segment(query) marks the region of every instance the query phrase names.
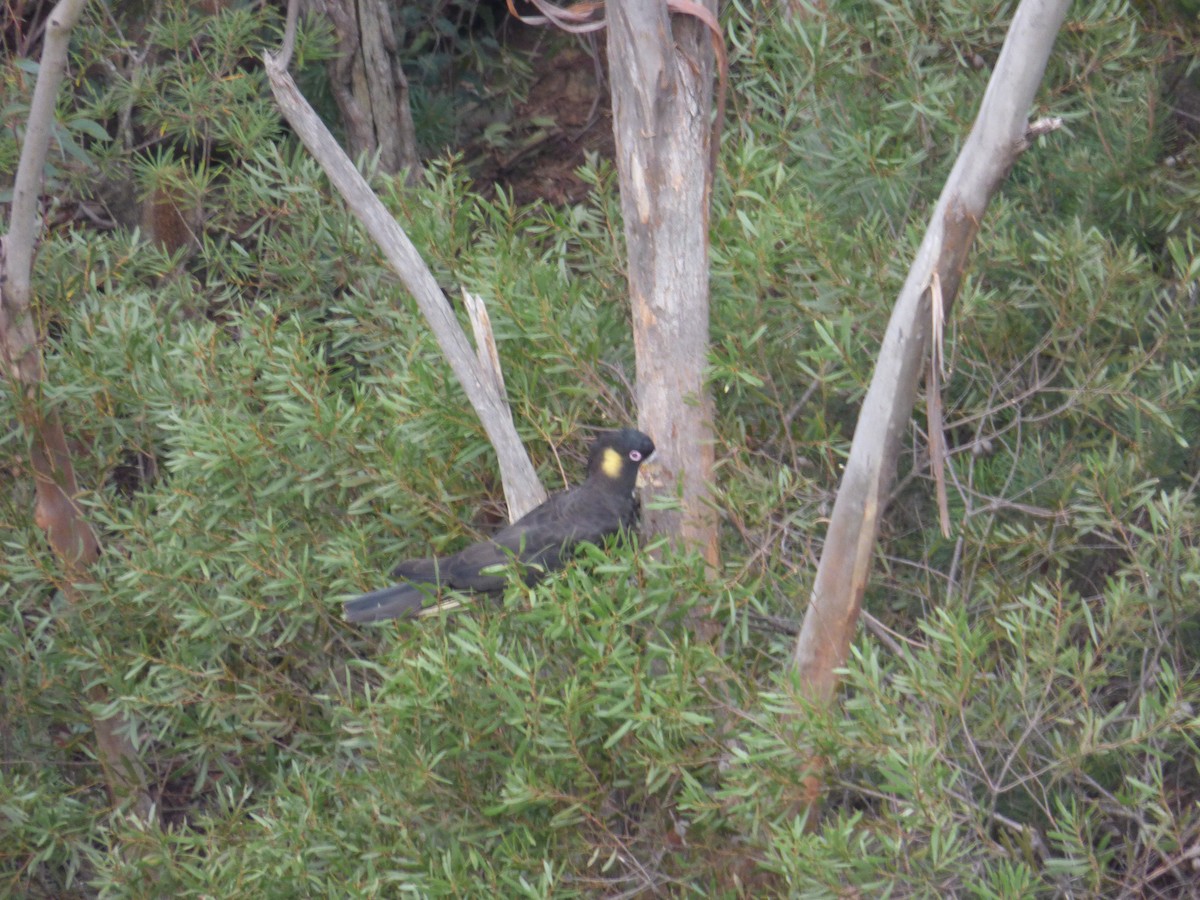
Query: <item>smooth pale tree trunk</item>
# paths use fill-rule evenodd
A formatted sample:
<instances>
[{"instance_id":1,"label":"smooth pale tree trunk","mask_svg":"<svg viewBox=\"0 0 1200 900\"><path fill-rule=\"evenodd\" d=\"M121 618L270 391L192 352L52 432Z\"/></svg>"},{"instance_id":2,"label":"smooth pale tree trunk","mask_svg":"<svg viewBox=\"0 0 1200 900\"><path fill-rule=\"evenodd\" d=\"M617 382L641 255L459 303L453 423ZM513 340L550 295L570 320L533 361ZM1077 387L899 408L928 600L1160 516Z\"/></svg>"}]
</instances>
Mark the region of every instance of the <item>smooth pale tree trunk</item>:
<instances>
[{"instance_id":1,"label":"smooth pale tree trunk","mask_svg":"<svg viewBox=\"0 0 1200 900\"><path fill-rule=\"evenodd\" d=\"M680 493L679 508L642 510L648 531L664 534L701 551L710 565L718 564L716 520L708 503L714 458L712 401L704 381L709 343L709 231L714 57L710 34L694 15L670 15L665 0L615 0L607 4L608 50L618 171L626 240L635 348L639 424L657 443L655 493Z\"/></svg>"},{"instance_id":2,"label":"smooth pale tree trunk","mask_svg":"<svg viewBox=\"0 0 1200 900\"><path fill-rule=\"evenodd\" d=\"M44 532L63 570L62 592L73 604L83 599L79 587L90 580L88 569L99 557L100 545L76 501L79 490L65 433L57 414L46 411L42 401L43 365L40 340L32 310L32 264L38 217L37 207L58 90L65 71L70 34L87 0L60 0L47 19L43 50L16 176L8 231L0 241L0 370L14 396L20 421L30 446L30 463L35 482L35 521ZM110 699L107 688L97 683L86 690L96 741L96 751L113 803L129 802L140 819L149 822L154 814L143 767L130 738L130 724L121 713L109 711Z\"/></svg>"},{"instance_id":3,"label":"smooth pale tree trunk","mask_svg":"<svg viewBox=\"0 0 1200 900\"><path fill-rule=\"evenodd\" d=\"M1023 0L1014 16L972 130L948 178L886 330L876 368L860 413L848 460L834 506L809 605L791 659L801 703L820 707L832 703L838 683L838 670L845 665L868 581L879 520L895 475L895 461L914 406L918 382L931 339L933 298L939 298L944 316L957 294L967 257L989 201L1029 142L1032 132L1027 118L1068 5L1067 0Z\"/></svg>"}]
</instances>

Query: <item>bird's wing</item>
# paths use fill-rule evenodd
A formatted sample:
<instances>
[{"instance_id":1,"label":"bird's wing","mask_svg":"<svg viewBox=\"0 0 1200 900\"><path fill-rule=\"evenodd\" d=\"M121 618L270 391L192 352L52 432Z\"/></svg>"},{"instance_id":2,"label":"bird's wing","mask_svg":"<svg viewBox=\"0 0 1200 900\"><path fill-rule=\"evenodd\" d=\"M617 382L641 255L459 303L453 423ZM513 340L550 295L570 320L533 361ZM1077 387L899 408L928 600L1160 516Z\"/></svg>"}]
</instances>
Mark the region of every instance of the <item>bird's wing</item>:
<instances>
[{"instance_id":1,"label":"bird's wing","mask_svg":"<svg viewBox=\"0 0 1200 900\"><path fill-rule=\"evenodd\" d=\"M414 582L425 582L455 589L486 592L503 590L507 581L505 573L491 570L518 561L530 567L525 576L529 583L536 582L544 571L561 567L566 550L583 541L597 543L616 531L626 520L632 508L632 500L582 486L556 494L514 523L502 529L490 539L473 544L451 556L435 559L411 560L400 563L393 572L396 577Z\"/></svg>"},{"instance_id":2,"label":"bird's wing","mask_svg":"<svg viewBox=\"0 0 1200 900\"><path fill-rule=\"evenodd\" d=\"M442 561L443 582L456 589L479 591L500 591L506 586L507 579L502 572L488 571L494 567L504 566L513 560L514 554L507 548L490 539L472 545Z\"/></svg>"},{"instance_id":3,"label":"bird's wing","mask_svg":"<svg viewBox=\"0 0 1200 900\"><path fill-rule=\"evenodd\" d=\"M598 543L607 536L617 531L622 524L631 501L582 486L553 496L548 501L496 536L494 540L520 554L523 559L533 562L544 562L552 567L556 565L559 551L584 541Z\"/></svg>"},{"instance_id":4,"label":"bird's wing","mask_svg":"<svg viewBox=\"0 0 1200 900\"><path fill-rule=\"evenodd\" d=\"M603 534L580 517L589 510L587 503L580 503L577 490L553 494L549 499L516 522L502 529L490 539L471 546L443 562L443 570L451 569L451 585L476 590L502 590L506 580L503 574L484 574L480 571L518 561L532 568L524 576L531 583L538 580L545 570L561 566L563 550L582 540L592 540L591 533Z\"/></svg>"}]
</instances>

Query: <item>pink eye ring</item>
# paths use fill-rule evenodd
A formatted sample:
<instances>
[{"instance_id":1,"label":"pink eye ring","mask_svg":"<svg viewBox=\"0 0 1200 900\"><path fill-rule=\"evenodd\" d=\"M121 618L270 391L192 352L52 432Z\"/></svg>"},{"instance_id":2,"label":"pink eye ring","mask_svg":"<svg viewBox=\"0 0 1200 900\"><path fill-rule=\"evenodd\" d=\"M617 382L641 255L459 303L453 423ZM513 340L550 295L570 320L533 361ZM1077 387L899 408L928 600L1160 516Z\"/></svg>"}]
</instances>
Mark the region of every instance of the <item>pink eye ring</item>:
<instances>
[{"instance_id":1,"label":"pink eye ring","mask_svg":"<svg viewBox=\"0 0 1200 900\"><path fill-rule=\"evenodd\" d=\"M642 452L635 450L631 450L628 455L629 459L634 462L640 462L642 459Z\"/></svg>"}]
</instances>

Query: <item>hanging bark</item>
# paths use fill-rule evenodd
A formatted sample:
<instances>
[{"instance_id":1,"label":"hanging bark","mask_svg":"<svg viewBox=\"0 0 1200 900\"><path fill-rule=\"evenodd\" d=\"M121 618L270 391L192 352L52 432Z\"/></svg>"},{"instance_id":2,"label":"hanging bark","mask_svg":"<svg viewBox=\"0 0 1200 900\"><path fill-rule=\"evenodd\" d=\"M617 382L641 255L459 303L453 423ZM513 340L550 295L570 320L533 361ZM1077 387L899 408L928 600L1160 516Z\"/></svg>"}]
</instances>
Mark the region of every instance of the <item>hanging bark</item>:
<instances>
[{"instance_id":1,"label":"hanging bark","mask_svg":"<svg viewBox=\"0 0 1200 900\"><path fill-rule=\"evenodd\" d=\"M646 509L642 516L649 531L666 534L700 550L711 565L718 564L717 524L708 502L714 460L712 400L704 382L709 336L708 233L711 179L714 54L711 35L701 16L712 13L713 3L690 4L700 12L672 18L662 0L629 0L607 6L608 43L618 170L627 249L636 363L639 426L655 439L659 491L679 490L682 502L678 509Z\"/></svg>"},{"instance_id":2,"label":"hanging bark","mask_svg":"<svg viewBox=\"0 0 1200 900\"><path fill-rule=\"evenodd\" d=\"M801 702L815 706L831 704L858 620L883 506L893 481L900 441L912 414L918 382L933 328L931 296L939 294L942 315L949 310L957 293L969 252L989 201L1033 136L1055 123L1030 125L1026 121L1069 0L1023 0L1014 16L972 130L948 178L890 320L869 389L863 403L820 561L811 598L791 659Z\"/></svg>"},{"instance_id":3,"label":"hanging bark","mask_svg":"<svg viewBox=\"0 0 1200 900\"><path fill-rule=\"evenodd\" d=\"M30 446L30 460L35 486L35 522L44 532L63 569L62 592L74 604L83 599L79 587L89 580L88 569L99 557L100 545L76 501L79 491L64 430L56 413L46 411L42 401L43 366L39 338L33 313L31 278L41 174L45 163L57 92L66 67L69 36L87 0L61 0L50 14L25 136L14 184L9 230L0 240L0 368L14 395L17 414ZM144 770L130 738L130 725L122 714L93 714L97 754L113 802L130 802L138 817L149 822L154 813ZM85 694L93 707L103 709L111 701L103 685L94 685Z\"/></svg>"},{"instance_id":4,"label":"hanging bark","mask_svg":"<svg viewBox=\"0 0 1200 900\"><path fill-rule=\"evenodd\" d=\"M379 0L313 0L314 6L326 15L334 27L339 53L329 64L330 85L346 128L347 150L352 157L379 155L379 170L393 175L407 168L409 184L419 178L422 170L418 153L407 80L399 61L398 44L391 16L391 5Z\"/></svg>"}]
</instances>

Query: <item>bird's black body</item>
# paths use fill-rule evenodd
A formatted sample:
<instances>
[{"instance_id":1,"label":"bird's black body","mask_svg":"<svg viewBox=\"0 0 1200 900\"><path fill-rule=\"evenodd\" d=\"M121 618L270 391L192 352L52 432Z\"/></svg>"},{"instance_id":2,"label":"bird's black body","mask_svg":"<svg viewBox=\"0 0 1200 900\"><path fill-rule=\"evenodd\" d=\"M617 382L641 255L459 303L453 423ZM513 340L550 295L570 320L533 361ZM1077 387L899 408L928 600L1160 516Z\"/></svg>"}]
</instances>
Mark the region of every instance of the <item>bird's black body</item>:
<instances>
[{"instance_id":1,"label":"bird's black body","mask_svg":"<svg viewBox=\"0 0 1200 900\"><path fill-rule=\"evenodd\" d=\"M492 571L494 567L515 561L523 565L525 582L532 584L550 570L561 567L579 542L598 542L621 529L631 527L636 519L636 504L633 494L639 467L655 450L650 437L630 428L597 437L590 450L587 477L583 484L556 494L496 535L448 557L402 561L392 572L402 583L353 599L345 604L345 617L352 622L372 622L412 615L420 610L425 599L446 590L486 593L501 592L508 580L504 573Z\"/></svg>"}]
</instances>

